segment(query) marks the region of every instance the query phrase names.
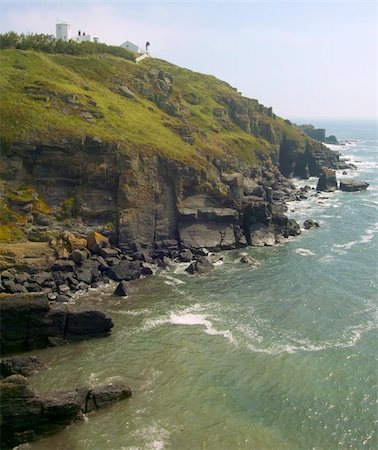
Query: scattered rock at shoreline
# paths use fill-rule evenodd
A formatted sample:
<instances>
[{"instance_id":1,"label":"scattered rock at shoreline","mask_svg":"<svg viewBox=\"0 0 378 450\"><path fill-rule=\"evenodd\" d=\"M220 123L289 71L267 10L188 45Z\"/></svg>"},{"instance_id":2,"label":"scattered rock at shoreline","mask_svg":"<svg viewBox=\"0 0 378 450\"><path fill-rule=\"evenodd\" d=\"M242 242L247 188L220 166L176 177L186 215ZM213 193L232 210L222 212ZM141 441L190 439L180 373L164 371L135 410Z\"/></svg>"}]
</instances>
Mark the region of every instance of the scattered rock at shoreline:
<instances>
[{"instance_id":1,"label":"scattered rock at shoreline","mask_svg":"<svg viewBox=\"0 0 378 450\"><path fill-rule=\"evenodd\" d=\"M366 190L370 184L366 182L361 180L355 179L344 179L340 181L340 191L353 192L357 191Z\"/></svg>"}]
</instances>

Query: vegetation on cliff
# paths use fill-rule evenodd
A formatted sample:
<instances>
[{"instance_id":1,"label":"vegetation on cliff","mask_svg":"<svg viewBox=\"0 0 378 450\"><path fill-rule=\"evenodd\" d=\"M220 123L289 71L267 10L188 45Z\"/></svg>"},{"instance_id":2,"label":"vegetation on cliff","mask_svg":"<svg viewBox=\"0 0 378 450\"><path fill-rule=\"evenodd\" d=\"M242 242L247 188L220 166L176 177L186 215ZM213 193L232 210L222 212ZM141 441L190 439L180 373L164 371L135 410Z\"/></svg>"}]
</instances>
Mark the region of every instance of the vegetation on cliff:
<instances>
[{"instance_id":1,"label":"vegetation on cliff","mask_svg":"<svg viewBox=\"0 0 378 450\"><path fill-rule=\"evenodd\" d=\"M1 141L0 176L5 182L0 187L0 241L13 241L23 239L46 240L52 237L41 229L34 231L33 227L46 227L52 222L78 219L90 226L107 224L106 228L112 229L118 240L130 242L144 233L146 242L176 237L179 204L186 195L208 194L218 205L229 205L241 199L245 190L239 182L225 181L223 173L241 172L258 183L261 166L279 165L284 176L316 174L324 160L321 145L313 141L294 125L276 115L256 100L243 97L236 89L212 76L193 72L154 58L148 58L137 64L123 55L114 56L111 46L66 46L45 36L20 36L9 33L0 38L0 131ZM26 195L30 195L24 203L16 200Z\"/></svg>"},{"instance_id":2,"label":"vegetation on cliff","mask_svg":"<svg viewBox=\"0 0 378 450\"><path fill-rule=\"evenodd\" d=\"M261 105L257 101L244 98L234 88L214 77L193 72L156 59L148 59L139 64L111 55L108 50L99 47L94 54L79 54L88 53L81 44L76 44L78 51L59 51L59 41L50 41L39 36L29 37L39 44L21 45L16 43L28 39L17 35L12 37L16 44L4 43L2 47L20 47L4 49L0 52L1 122L1 133L4 151L6 142L36 141L48 143L57 143L64 139L81 139L87 136L96 136L106 141L117 142L124 151L160 154L196 165L212 157L228 158L233 156L254 164L276 152L283 135L300 141L305 139L298 129L273 114L272 110ZM12 41L8 33L7 41Z\"/></svg>"}]
</instances>

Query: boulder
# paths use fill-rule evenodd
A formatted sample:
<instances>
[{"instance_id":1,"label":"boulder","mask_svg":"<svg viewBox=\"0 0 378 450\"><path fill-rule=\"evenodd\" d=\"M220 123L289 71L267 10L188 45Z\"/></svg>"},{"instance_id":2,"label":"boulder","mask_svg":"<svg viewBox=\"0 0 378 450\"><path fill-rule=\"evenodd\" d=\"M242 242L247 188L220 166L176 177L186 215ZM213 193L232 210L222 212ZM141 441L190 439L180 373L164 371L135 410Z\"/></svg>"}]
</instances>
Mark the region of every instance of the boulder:
<instances>
[{"instance_id":1,"label":"boulder","mask_svg":"<svg viewBox=\"0 0 378 450\"><path fill-rule=\"evenodd\" d=\"M133 280L139 278L141 274L141 265L140 261L135 261L131 262L129 261L123 260L118 264L111 267L107 270L107 276L111 279L118 281L126 280L127 281Z\"/></svg>"},{"instance_id":2,"label":"boulder","mask_svg":"<svg viewBox=\"0 0 378 450\"><path fill-rule=\"evenodd\" d=\"M243 255L240 260L241 263L251 266L255 266L259 265L258 261L254 259L248 255Z\"/></svg>"},{"instance_id":3,"label":"boulder","mask_svg":"<svg viewBox=\"0 0 378 450\"><path fill-rule=\"evenodd\" d=\"M70 272L74 270L75 265L74 261L67 259L59 259L55 261L50 268L53 271L66 272Z\"/></svg>"},{"instance_id":4,"label":"boulder","mask_svg":"<svg viewBox=\"0 0 378 450\"><path fill-rule=\"evenodd\" d=\"M15 356L11 357L5 358L0 361L0 377L3 378L18 374L26 377L31 375L34 372L40 369L46 367L34 356Z\"/></svg>"},{"instance_id":5,"label":"boulder","mask_svg":"<svg viewBox=\"0 0 378 450\"><path fill-rule=\"evenodd\" d=\"M196 272L196 261L192 262L185 270L187 272L192 275Z\"/></svg>"},{"instance_id":6,"label":"boulder","mask_svg":"<svg viewBox=\"0 0 378 450\"><path fill-rule=\"evenodd\" d=\"M69 249L72 253L74 250L83 250L87 248L87 239L83 238L76 237L73 233L69 233L65 235L65 239L69 245Z\"/></svg>"},{"instance_id":7,"label":"boulder","mask_svg":"<svg viewBox=\"0 0 378 450\"><path fill-rule=\"evenodd\" d=\"M263 246L273 246L276 244L276 240L274 230L270 227L266 225L262 224L257 224L250 227L250 242L252 246L262 247Z\"/></svg>"},{"instance_id":8,"label":"boulder","mask_svg":"<svg viewBox=\"0 0 378 450\"><path fill-rule=\"evenodd\" d=\"M193 256L192 252L188 249L187 249L180 252L179 257L181 262L191 262L193 260Z\"/></svg>"},{"instance_id":9,"label":"boulder","mask_svg":"<svg viewBox=\"0 0 378 450\"><path fill-rule=\"evenodd\" d=\"M128 287L125 281L121 281L118 285L113 294L114 295L123 297L127 296L127 291Z\"/></svg>"},{"instance_id":10,"label":"boulder","mask_svg":"<svg viewBox=\"0 0 378 450\"><path fill-rule=\"evenodd\" d=\"M69 257L75 264L80 265L84 263L88 256L87 252L83 250L76 249L70 253Z\"/></svg>"},{"instance_id":11,"label":"boulder","mask_svg":"<svg viewBox=\"0 0 378 450\"><path fill-rule=\"evenodd\" d=\"M148 276L153 275L153 272L151 268L149 267L142 266L141 269L141 274L145 276Z\"/></svg>"},{"instance_id":12,"label":"boulder","mask_svg":"<svg viewBox=\"0 0 378 450\"><path fill-rule=\"evenodd\" d=\"M131 396L132 392L131 388L122 384L107 384L109 385L99 386L94 388L87 391L87 395L85 397L85 404L82 404L82 408L84 413L103 408L108 406L112 404L117 401L125 399Z\"/></svg>"},{"instance_id":13,"label":"boulder","mask_svg":"<svg viewBox=\"0 0 378 450\"><path fill-rule=\"evenodd\" d=\"M117 249L106 247L107 248L103 248L100 250L100 254L103 258L116 257L118 256L119 252Z\"/></svg>"},{"instance_id":14,"label":"boulder","mask_svg":"<svg viewBox=\"0 0 378 450\"><path fill-rule=\"evenodd\" d=\"M332 192L336 190L337 188L337 184L336 175L335 171L326 167L322 167L321 169L321 173L317 184L316 190L319 191Z\"/></svg>"},{"instance_id":15,"label":"boulder","mask_svg":"<svg viewBox=\"0 0 378 450\"><path fill-rule=\"evenodd\" d=\"M91 310L85 310L83 311L68 311L65 324L63 339L69 341L81 340L93 337L100 337L109 336L114 325L111 318L101 311Z\"/></svg>"},{"instance_id":16,"label":"boulder","mask_svg":"<svg viewBox=\"0 0 378 450\"><path fill-rule=\"evenodd\" d=\"M319 227L320 226L318 222L312 220L312 219L308 219L304 221L303 225L306 230L308 230L315 227Z\"/></svg>"},{"instance_id":17,"label":"boulder","mask_svg":"<svg viewBox=\"0 0 378 450\"><path fill-rule=\"evenodd\" d=\"M199 256L197 260L194 261L185 269L188 273L193 275L196 271L197 272L202 274L211 272L214 268L214 265L205 258L207 257Z\"/></svg>"},{"instance_id":18,"label":"boulder","mask_svg":"<svg viewBox=\"0 0 378 450\"><path fill-rule=\"evenodd\" d=\"M87 284L91 284L93 277L91 271L88 269L82 269L84 270L79 270L76 275L76 277L79 282L83 282Z\"/></svg>"},{"instance_id":19,"label":"boulder","mask_svg":"<svg viewBox=\"0 0 378 450\"><path fill-rule=\"evenodd\" d=\"M102 248L110 247L109 246L109 242L108 238L96 232L91 232L87 237L87 248L93 253L99 254Z\"/></svg>"},{"instance_id":20,"label":"boulder","mask_svg":"<svg viewBox=\"0 0 378 450\"><path fill-rule=\"evenodd\" d=\"M366 190L370 184L366 182L361 180L355 179L344 179L340 181L340 191L353 192L357 191Z\"/></svg>"}]
</instances>

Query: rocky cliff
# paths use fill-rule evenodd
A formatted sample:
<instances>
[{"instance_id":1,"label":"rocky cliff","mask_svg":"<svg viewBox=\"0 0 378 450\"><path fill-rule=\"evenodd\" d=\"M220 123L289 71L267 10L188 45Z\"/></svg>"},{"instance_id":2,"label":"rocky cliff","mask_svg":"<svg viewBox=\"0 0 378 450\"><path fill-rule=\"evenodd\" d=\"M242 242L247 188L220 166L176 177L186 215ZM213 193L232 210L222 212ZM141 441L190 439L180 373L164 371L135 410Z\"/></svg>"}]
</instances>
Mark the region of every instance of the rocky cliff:
<instances>
[{"instance_id":1,"label":"rocky cliff","mask_svg":"<svg viewBox=\"0 0 378 450\"><path fill-rule=\"evenodd\" d=\"M284 215L284 201L295 196L293 185L284 177L318 175L322 166L337 167L338 155L304 135L297 127L275 115L271 109L241 95L229 85L213 77L192 72L159 60L145 60L140 65L111 56L94 55L78 57L67 55L48 55L31 51L1 50L1 93L0 241L24 240L49 241L67 228L85 236L91 228L100 231L122 248L137 251L173 247L221 249L259 242L262 228L269 233L269 243L296 233Z\"/></svg>"}]
</instances>

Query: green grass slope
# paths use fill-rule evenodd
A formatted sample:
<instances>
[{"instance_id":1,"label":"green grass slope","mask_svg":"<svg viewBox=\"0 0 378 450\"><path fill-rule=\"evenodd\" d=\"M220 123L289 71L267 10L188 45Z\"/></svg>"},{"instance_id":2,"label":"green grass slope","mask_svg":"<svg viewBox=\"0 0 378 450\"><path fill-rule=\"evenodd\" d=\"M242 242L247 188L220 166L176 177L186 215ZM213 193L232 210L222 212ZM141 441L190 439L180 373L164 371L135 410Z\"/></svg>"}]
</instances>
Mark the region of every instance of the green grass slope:
<instances>
[{"instance_id":1,"label":"green grass slope","mask_svg":"<svg viewBox=\"0 0 378 450\"><path fill-rule=\"evenodd\" d=\"M57 144L66 139L82 139L86 136L96 136L106 141L119 143L120 151L162 155L194 165L205 165L210 158L237 158L249 164L257 164L258 160L274 152L283 136L302 143L305 138L298 129L270 112L256 101L248 100L248 113L253 116L258 128L248 131L242 129L238 121L239 114L238 103L247 101L234 88L214 77L193 72L153 58L144 60L140 64L107 54L100 54L76 56L65 54L52 54L27 50L6 49L0 51L0 133L4 149L11 142L36 142ZM171 87L164 73L174 77ZM236 107L234 116L228 105Z\"/></svg>"}]
</instances>

